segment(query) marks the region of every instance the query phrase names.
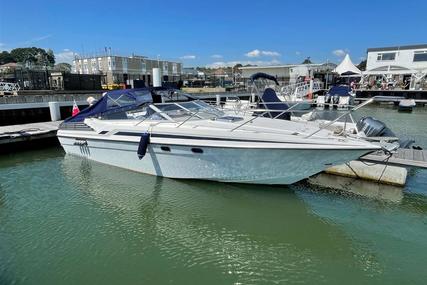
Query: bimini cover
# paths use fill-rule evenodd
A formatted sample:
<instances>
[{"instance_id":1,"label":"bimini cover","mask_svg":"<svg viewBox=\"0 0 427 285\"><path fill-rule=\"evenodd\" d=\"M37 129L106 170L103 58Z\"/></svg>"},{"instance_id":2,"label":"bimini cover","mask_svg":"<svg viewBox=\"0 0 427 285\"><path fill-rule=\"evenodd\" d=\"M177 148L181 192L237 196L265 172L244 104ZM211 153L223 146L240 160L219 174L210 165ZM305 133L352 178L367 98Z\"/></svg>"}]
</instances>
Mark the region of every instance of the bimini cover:
<instances>
[{"instance_id":1,"label":"bimini cover","mask_svg":"<svg viewBox=\"0 0 427 285\"><path fill-rule=\"evenodd\" d=\"M64 123L71 122L82 122L85 118L90 117L114 113L129 110L135 109L144 103L148 103L153 101L151 93L148 88L139 88L137 89L130 89L114 90L106 92L95 104L83 110L76 115L65 120Z\"/></svg>"},{"instance_id":2,"label":"bimini cover","mask_svg":"<svg viewBox=\"0 0 427 285\"><path fill-rule=\"evenodd\" d=\"M273 118L277 117L278 119L289 120L291 119L290 114L289 112L283 113L283 111L288 109L289 105L281 101L277 96L276 92L271 88L266 88L260 100L264 103L260 104L260 108L269 110L268 113L269 117ZM273 110L278 110L276 111Z\"/></svg>"},{"instance_id":3,"label":"bimini cover","mask_svg":"<svg viewBox=\"0 0 427 285\"><path fill-rule=\"evenodd\" d=\"M347 85L336 85L338 86L334 86L329 89L328 94L331 96L350 96L350 92L351 90L349 86Z\"/></svg>"},{"instance_id":4,"label":"bimini cover","mask_svg":"<svg viewBox=\"0 0 427 285\"><path fill-rule=\"evenodd\" d=\"M279 85L278 81L277 80L274 76L264 73L260 72L259 72L257 73L256 73L252 75L251 75L250 79L253 81L254 81L261 78L262 79L266 79L274 81L277 84L275 85Z\"/></svg>"}]
</instances>

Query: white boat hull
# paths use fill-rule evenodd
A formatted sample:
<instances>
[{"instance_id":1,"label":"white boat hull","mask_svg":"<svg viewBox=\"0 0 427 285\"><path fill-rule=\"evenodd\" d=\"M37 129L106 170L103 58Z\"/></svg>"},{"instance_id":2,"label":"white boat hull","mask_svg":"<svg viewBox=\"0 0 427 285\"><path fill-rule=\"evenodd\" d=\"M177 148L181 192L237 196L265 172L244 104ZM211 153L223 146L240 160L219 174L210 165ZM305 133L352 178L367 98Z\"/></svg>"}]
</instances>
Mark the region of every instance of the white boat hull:
<instances>
[{"instance_id":1,"label":"white boat hull","mask_svg":"<svg viewBox=\"0 0 427 285\"><path fill-rule=\"evenodd\" d=\"M202 150L202 153L193 152L194 146L159 144L149 144L146 155L140 160L137 155L138 143L109 140L89 139L85 140L84 144L76 144L76 139L71 137L59 137L60 142L67 154L78 155L99 162L147 174L171 178L190 179L200 179L217 181L259 184L291 184L320 172L332 165L340 164L357 158L366 153L366 149L283 149L231 147L219 147L205 146L195 147ZM170 147L170 151L162 150L162 146Z\"/></svg>"}]
</instances>

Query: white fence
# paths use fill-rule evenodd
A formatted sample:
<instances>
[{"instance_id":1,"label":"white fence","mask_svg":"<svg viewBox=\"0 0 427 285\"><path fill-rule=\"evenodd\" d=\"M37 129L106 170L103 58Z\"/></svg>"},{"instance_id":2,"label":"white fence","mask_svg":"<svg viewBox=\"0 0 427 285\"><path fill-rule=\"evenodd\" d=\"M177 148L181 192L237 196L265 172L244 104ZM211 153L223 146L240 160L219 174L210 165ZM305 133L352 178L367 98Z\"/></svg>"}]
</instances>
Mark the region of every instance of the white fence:
<instances>
[{"instance_id":1,"label":"white fence","mask_svg":"<svg viewBox=\"0 0 427 285\"><path fill-rule=\"evenodd\" d=\"M15 83L4 82L0 82L0 92L15 92L20 90L20 88L19 84Z\"/></svg>"},{"instance_id":2,"label":"white fence","mask_svg":"<svg viewBox=\"0 0 427 285\"><path fill-rule=\"evenodd\" d=\"M312 81L312 88L310 89L311 82L301 82L299 83L286 85L281 88L281 95L286 96L294 98L302 99L308 95L309 93L313 93L323 89L323 83L319 81Z\"/></svg>"}]
</instances>

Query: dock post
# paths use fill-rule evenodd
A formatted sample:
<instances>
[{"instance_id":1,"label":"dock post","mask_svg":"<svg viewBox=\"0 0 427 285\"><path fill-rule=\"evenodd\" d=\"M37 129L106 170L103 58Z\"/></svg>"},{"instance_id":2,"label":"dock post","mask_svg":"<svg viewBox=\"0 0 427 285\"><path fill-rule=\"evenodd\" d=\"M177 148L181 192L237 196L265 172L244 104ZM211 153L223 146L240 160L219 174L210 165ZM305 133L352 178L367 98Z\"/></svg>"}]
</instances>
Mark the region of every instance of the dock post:
<instances>
[{"instance_id":1,"label":"dock post","mask_svg":"<svg viewBox=\"0 0 427 285\"><path fill-rule=\"evenodd\" d=\"M60 106L59 102L49 102L49 107L51 119L53 121L57 121L61 120Z\"/></svg>"},{"instance_id":2,"label":"dock post","mask_svg":"<svg viewBox=\"0 0 427 285\"><path fill-rule=\"evenodd\" d=\"M217 94L216 95L216 105L219 106L220 106L221 102L221 95Z\"/></svg>"}]
</instances>

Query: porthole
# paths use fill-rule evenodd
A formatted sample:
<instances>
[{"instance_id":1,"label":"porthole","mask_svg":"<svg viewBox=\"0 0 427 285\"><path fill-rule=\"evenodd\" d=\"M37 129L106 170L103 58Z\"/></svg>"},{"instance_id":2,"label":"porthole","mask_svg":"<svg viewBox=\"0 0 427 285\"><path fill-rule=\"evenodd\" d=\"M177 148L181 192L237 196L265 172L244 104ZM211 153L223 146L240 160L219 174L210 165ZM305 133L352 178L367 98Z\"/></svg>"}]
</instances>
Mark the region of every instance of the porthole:
<instances>
[{"instance_id":1,"label":"porthole","mask_svg":"<svg viewBox=\"0 0 427 285\"><path fill-rule=\"evenodd\" d=\"M200 148L193 148L190 150L194 153L203 153L203 150Z\"/></svg>"},{"instance_id":2,"label":"porthole","mask_svg":"<svg viewBox=\"0 0 427 285\"><path fill-rule=\"evenodd\" d=\"M163 151L170 152L171 151L170 147L166 146L161 146L161 150Z\"/></svg>"}]
</instances>

